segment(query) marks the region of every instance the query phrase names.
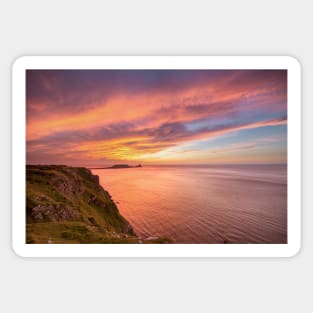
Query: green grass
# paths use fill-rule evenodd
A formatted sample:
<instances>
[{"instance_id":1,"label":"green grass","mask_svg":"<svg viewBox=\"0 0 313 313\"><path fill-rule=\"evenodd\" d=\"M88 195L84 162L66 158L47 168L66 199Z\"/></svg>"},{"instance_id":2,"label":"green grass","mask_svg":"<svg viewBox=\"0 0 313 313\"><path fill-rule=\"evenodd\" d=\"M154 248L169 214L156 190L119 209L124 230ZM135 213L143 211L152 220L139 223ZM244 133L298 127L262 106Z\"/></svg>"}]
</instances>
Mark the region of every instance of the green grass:
<instances>
[{"instance_id":1,"label":"green grass","mask_svg":"<svg viewBox=\"0 0 313 313\"><path fill-rule=\"evenodd\" d=\"M108 244L163 244L174 243L171 239L163 237L150 240L139 240L136 236L112 232L102 231L100 228L88 226L86 224L79 222L59 222L57 223L52 222L48 223L35 223L27 224L26 239L26 243L31 244Z\"/></svg>"},{"instance_id":2,"label":"green grass","mask_svg":"<svg viewBox=\"0 0 313 313\"><path fill-rule=\"evenodd\" d=\"M99 243L137 243L139 239L135 236L130 236L126 234L118 234L110 232L101 231L101 229L94 227L92 227L80 222L52 222L48 223L35 223L27 224L26 239L26 243L36 243L43 244L52 243L59 244L78 243L82 244ZM113 236L115 236L122 236L119 238Z\"/></svg>"}]
</instances>

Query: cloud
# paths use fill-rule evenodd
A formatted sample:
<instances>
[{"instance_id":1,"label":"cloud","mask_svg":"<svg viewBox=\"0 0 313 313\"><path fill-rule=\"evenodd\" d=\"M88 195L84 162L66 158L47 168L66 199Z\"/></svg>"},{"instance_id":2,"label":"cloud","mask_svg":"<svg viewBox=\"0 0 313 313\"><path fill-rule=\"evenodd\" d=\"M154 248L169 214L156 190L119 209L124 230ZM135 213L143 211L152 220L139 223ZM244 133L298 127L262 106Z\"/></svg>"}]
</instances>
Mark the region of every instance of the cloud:
<instances>
[{"instance_id":1,"label":"cloud","mask_svg":"<svg viewBox=\"0 0 313 313\"><path fill-rule=\"evenodd\" d=\"M66 70L50 71L32 70L27 72L27 160L39 160L43 158L56 159L63 154L67 161L90 160L134 159L168 149L189 141L220 136L240 130L274 126L286 124L287 103L286 98L287 78L285 70L201 71L182 70L168 71L159 70L131 71L70 71Z\"/></svg>"}]
</instances>

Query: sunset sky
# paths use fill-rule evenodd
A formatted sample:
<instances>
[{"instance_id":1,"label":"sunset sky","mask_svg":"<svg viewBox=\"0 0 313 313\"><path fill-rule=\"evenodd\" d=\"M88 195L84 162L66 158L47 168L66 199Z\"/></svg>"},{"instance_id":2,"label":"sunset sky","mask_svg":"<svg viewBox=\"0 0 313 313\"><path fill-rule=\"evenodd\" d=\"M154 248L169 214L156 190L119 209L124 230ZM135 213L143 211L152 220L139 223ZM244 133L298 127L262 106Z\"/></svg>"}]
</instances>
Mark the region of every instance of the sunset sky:
<instances>
[{"instance_id":1,"label":"sunset sky","mask_svg":"<svg viewBox=\"0 0 313 313\"><path fill-rule=\"evenodd\" d=\"M64 164L78 166L104 166L117 163L168 164L287 163L287 70L27 70L27 164Z\"/></svg>"}]
</instances>

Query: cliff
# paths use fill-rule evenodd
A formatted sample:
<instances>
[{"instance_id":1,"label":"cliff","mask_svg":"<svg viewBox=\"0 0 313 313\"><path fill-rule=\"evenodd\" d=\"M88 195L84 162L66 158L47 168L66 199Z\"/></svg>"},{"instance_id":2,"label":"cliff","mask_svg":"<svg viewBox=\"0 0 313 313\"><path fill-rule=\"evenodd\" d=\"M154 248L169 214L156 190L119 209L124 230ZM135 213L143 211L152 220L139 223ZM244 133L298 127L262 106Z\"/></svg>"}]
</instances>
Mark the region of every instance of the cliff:
<instances>
[{"instance_id":1,"label":"cliff","mask_svg":"<svg viewBox=\"0 0 313 313\"><path fill-rule=\"evenodd\" d=\"M85 168L56 165L43 166L37 165L28 165L26 168L26 212L27 222L26 233L27 243L135 243L142 242L136 235L128 221L120 214L117 207L108 192L103 189L99 183L99 177L91 173L91 171ZM160 243L169 241L161 240L150 241L146 243Z\"/></svg>"}]
</instances>

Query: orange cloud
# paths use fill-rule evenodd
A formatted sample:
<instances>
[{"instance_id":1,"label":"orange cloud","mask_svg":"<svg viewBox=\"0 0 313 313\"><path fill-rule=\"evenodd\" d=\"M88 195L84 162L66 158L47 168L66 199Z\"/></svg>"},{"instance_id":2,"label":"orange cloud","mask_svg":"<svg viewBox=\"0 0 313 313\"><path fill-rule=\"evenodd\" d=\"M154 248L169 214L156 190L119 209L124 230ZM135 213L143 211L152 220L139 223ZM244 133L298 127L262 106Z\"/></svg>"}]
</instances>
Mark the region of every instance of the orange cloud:
<instances>
[{"instance_id":1,"label":"orange cloud","mask_svg":"<svg viewBox=\"0 0 313 313\"><path fill-rule=\"evenodd\" d=\"M107 87L102 92L103 85L99 84L95 87L89 83L82 86L83 92L72 82L61 80L59 73L50 80L44 74L40 85L28 87L35 96L28 97L27 110L27 147L28 159L43 159L55 155L75 160L141 160L162 162L170 159L180 161L189 158L197 159L196 153L182 153L180 156L168 153L168 149L191 141L212 138L240 130L282 125L286 124L286 74L258 74L242 71L235 71L215 79L192 81L182 83L171 80L172 86L158 80L151 73L153 79L147 83L149 89L139 88L137 82L128 90L124 91L132 82L128 80L113 91ZM62 105L69 106L64 110ZM186 125L190 122L197 125ZM110 85L110 80L105 81ZM139 82L145 84L145 80Z\"/></svg>"}]
</instances>

